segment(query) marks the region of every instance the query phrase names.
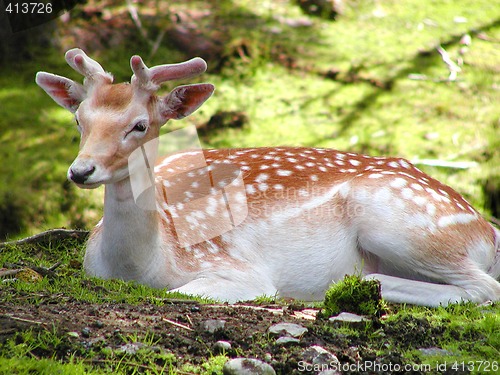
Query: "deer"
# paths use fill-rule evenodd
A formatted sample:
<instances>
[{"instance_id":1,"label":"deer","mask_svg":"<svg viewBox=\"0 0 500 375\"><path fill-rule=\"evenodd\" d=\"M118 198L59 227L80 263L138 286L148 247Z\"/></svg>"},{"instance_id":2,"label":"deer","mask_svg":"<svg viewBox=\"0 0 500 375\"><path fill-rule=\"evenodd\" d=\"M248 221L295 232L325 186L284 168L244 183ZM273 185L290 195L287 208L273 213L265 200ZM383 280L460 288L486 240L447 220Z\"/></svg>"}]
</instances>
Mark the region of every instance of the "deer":
<instances>
[{"instance_id":1,"label":"deer","mask_svg":"<svg viewBox=\"0 0 500 375\"><path fill-rule=\"evenodd\" d=\"M164 96L157 93L164 82L192 78L207 71L204 59L195 58L185 62L147 67L140 56L134 55L129 62L133 73L130 83L114 83L112 75L80 49L73 48L64 55L68 64L85 78L82 84L52 73L38 72L35 81L56 103L74 114L81 137L79 153L68 170L67 178L80 188L91 189L105 185L103 216L87 240L83 266L87 274L98 278L131 280L157 288L234 303L266 296L312 301L322 300L330 285L348 274L360 273L363 277L380 282L382 297L389 302L436 306L465 301L481 303L500 300L500 231L479 214L460 194L421 171L406 159L395 157L376 157L324 148L283 146L274 147L180 150L158 159L155 166L149 165L151 184L146 195L152 204L148 207L135 198L129 157L138 150L156 158L154 140L160 136L160 128L169 120L179 120L196 111L214 92L214 86L206 82L177 86Z\"/></svg>"}]
</instances>

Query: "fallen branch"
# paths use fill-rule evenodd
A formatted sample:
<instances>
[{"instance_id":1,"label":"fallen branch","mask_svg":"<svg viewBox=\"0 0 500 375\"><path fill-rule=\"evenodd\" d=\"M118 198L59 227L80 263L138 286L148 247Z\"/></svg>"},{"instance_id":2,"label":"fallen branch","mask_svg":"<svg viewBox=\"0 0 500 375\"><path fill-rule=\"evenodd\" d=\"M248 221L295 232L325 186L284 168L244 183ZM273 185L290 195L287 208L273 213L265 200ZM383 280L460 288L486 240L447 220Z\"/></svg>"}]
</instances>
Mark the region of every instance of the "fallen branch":
<instances>
[{"instance_id":1,"label":"fallen branch","mask_svg":"<svg viewBox=\"0 0 500 375\"><path fill-rule=\"evenodd\" d=\"M165 318L162 318L162 321L166 322L177 327L190 331L193 331L193 329L187 326L176 322Z\"/></svg>"},{"instance_id":2,"label":"fallen branch","mask_svg":"<svg viewBox=\"0 0 500 375\"><path fill-rule=\"evenodd\" d=\"M68 239L74 239L83 240L88 237L89 231L83 230L52 229L20 240L6 242L0 243L0 250L8 246L17 246L29 244L49 243L54 241L58 241Z\"/></svg>"},{"instance_id":3,"label":"fallen branch","mask_svg":"<svg viewBox=\"0 0 500 375\"><path fill-rule=\"evenodd\" d=\"M450 73L448 79L450 81L455 81L459 72L461 72L461 68L453 61L451 59L447 51L440 45L437 48L438 53L440 54L443 61L447 66Z\"/></svg>"},{"instance_id":4,"label":"fallen branch","mask_svg":"<svg viewBox=\"0 0 500 375\"><path fill-rule=\"evenodd\" d=\"M2 317L5 317L14 320L27 323L41 325L45 324L45 323L38 321L16 317L10 314L3 314Z\"/></svg>"},{"instance_id":5,"label":"fallen branch","mask_svg":"<svg viewBox=\"0 0 500 375\"><path fill-rule=\"evenodd\" d=\"M500 228L500 219L495 218L497 217L491 216L489 219L489 221L495 225Z\"/></svg>"},{"instance_id":6,"label":"fallen branch","mask_svg":"<svg viewBox=\"0 0 500 375\"><path fill-rule=\"evenodd\" d=\"M22 271L22 269L9 269L7 270L0 270L0 278L11 276L14 276L18 274L18 273Z\"/></svg>"}]
</instances>

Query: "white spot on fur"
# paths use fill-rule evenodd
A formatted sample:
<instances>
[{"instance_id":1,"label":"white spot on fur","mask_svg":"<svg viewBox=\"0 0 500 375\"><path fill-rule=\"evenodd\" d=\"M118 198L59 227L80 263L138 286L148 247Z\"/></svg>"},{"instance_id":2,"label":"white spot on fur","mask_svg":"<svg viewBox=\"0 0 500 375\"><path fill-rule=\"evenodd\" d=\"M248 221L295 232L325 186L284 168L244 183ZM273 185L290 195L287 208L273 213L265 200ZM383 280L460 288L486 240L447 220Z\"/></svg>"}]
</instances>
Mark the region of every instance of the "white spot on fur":
<instances>
[{"instance_id":1,"label":"white spot on fur","mask_svg":"<svg viewBox=\"0 0 500 375\"><path fill-rule=\"evenodd\" d=\"M411 167L409 163L405 160L404 159L400 159L399 162L400 165L405 168L408 169Z\"/></svg>"},{"instance_id":2,"label":"white spot on fur","mask_svg":"<svg viewBox=\"0 0 500 375\"><path fill-rule=\"evenodd\" d=\"M292 171L286 170L277 170L277 172L276 172L278 176L282 176L284 177L292 175Z\"/></svg>"},{"instance_id":3,"label":"white spot on fur","mask_svg":"<svg viewBox=\"0 0 500 375\"><path fill-rule=\"evenodd\" d=\"M259 183L258 185L258 189L262 192L264 192L268 190L268 184L264 183Z\"/></svg>"},{"instance_id":4,"label":"white spot on fur","mask_svg":"<svg viewBox=\"0 0 500 375\"><path fill-rule=\"evenodd\" d=\"M414 193L412 189L408 188L405 188L401 190L401 194L403 198L408 199L412 199L414 195Z\"/></svg>"},{"instance_id":5,"label":"white spot on fur","mask_svg":"<svg viewBox=\"0 0 500 375\"><path fill-rule=\"evenodd\" d=\"M420 196L415 196L413 199L414 202L419 206L423 206L427 201L428 200L424 197Z\"/></svg>"},{"instance_id":6,"label":"white spot on fur","mask_svg":"<svg viewBox=\"0 0 500 375\"><path fill-rule=\"evenodd\" d=\"M265 173L262 173L260 174L256 177L255 182L260 183L266 181L269 177L269 175Z\"/></svg>"},{"instance_id":7,"label":"white spot on fur","mask_svg":"<svg viewBox=\"0 0 500 375\"><path fill-rule=\"evenodd\" d=\"M254 186L252 185L254 184L249 184L245 186L245 191L246 189L247 194L255 194L256 192L256 190Z\"/></svg>"},{"instance_id":8,"label":"white spot on fur","mask_svg":"<svg viewBox=\"0 0 500 375\"><path fill-rule=\"evenodd\" d=\"M451 215L443 216L439 219L438 224L440 227L444 227L452 225L461 224L465 224L477 219L476 215L474 215L466 213L458 213L460 214L455 214Z\"/></svg>"},{"instance_id":9,"label":"white spot on fur","mask_svg":"<svg viewBox=\"0 0 500 375\"><path fill-rule=\"evenodd\" d=\"M412 188L417 191L422 191L423 189L423 188L420 184L416 183L412 183L411 185L411 189Z\"/></svg>"},{"instance_id":10,"label":"white spot on fur","mask_svg":"<svg viewBox=\"0 0 500 375\"><path fill-rule=\"evenodd\" d=\"M350 159L349 162L349 163L354 166L358 166L362 163L358 160L354 159Z\"/></svg>"},{"instance_id":11,"label":"white spot on fur","mask_svg":"<svg viewBox=\"0 0 500 375\"><path fill-rule=\"evenodd\" d=\"M436 206L430 203L429 202L426 206L426 210L429 215L434 216L436 212Z\"/></svg>"}]
</instances>

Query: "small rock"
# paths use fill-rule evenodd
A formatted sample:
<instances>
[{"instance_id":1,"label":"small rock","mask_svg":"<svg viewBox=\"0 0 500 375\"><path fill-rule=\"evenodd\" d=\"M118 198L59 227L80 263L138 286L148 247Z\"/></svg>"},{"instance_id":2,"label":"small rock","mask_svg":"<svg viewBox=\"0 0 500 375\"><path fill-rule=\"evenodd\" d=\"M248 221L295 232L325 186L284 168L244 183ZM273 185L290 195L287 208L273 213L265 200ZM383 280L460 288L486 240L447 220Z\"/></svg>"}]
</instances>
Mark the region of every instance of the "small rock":
<instances>
[{"instance_id":1,"label":"small rock","mask_svg":"<svg viewBox=\"0 0 500 375\"><path fill-rule=\"evenodd\" d=\"M93 338L89 340L86 342L88 347L92 347L94 345L99 343L104 342L106 341L104 337L103 336L100 336Z\"/></svg>"},{"instance_id":2,"label":"small rock","mask_svg":"<svg viewBox=\"0 0 500 375\"><path fill-rule=\"evenodd\" d=\"M43 278L43 276L37 272L30 268L26 268L18 272L16 276L19 280L30 283L35 283L40 282Z\"/></svg>"},{"instance_id":3,"label":"small rock","mask_svg":"<svg viewBox=\"0 0 500 375\"><path fill-rule=\"evenodd\" d=\"M228 361L224 364L223 369L223 375L276 375L276 373L272 367L268 364L262 361L256 359L244 358L237 358Z\"/></svg>"},{"instance_id":4,"label":"small rock","mask_svg":"<svg viewBox=\"0 0 500 375\"><path fill-rule=\"evenodd\" d=\"M136 354L139 350L145 346L146 345L138 342L133 342L135 343L130 343L120 346L117 350L117 352L121 353L130 354Z\"/></svg>"},{"instance_id":5,"label":"small rock","mask_svg":"<svg viewBox=\"0 0 500 375\"><path fill-rule=\"evenodd\" d=\"M232 347L230 342L220 340L222 341L217 341L213 346L214 351L217 353L226 353L231 350Z\"/></svg>"},{"instance_id":6,"label":"small rock","mask_svg":"<svg viewBox=\"0 0 500 375\"><path fill-rule=\"evenodd\" d=\"M343 374L339 371L333 370L334 369L330 369L328 370L324 370L318 373L317 375L341 375Z\"/></svg>"},{"instance_id":7,"label":"small rock","mask_svg":"<svg viewBox=\"0 0 500 375\"><path fill-rule=\"evenodd\" d=\"M447 350L441 348L435 347L432 347L428 348L423 348L419 349L420 352L425 355L432 356L438 356L436 355L442 356L453 355L453 353Z\"/></svg>"},{"instance_id":8,"label":"small rock","mask_svg":"<svg viewBox=\"0 0 500 375\"><path fill-rule=\"evenodd\" d=\"M91 337L90 336L91 331L89 327L84 327L81 331L81 333L82 337L87 338Z\"/></svg>"},{"instance_id":9,"label":"small rock","mask_svg":"<svg viewBox=\"0 0 500 375\"><path fill-rule=\"evenodd\" d=\"M272 354L268 352L269 353L265 353L264 356L264 361L268 363L270 363L273 359Z\"/></svg>"},{"instance_id":10,"label":"small rock","mask_svg":"<svg viewBox=\"0 0 500 375\"><path fill-rule=\"evenodd\" d=\"M278 338L275 343L279 345L288 345L298 343L300 342L300 340L296 338L288 336L283 336L279 338Z\"/></svg>"},{"instance_id":11,"label":"small rock","mask_svg":"<svg viewBox=\"0 0 500 375\"><path fill-rule=\"evenodd\" d=\"M102 321L98 320L97 319L94 323L94 326L97 328L103 328L105 325Z\"/></svg>"},{"instance_id":12,"label":"small rock","mask_svg":"<svg viewBox=\"0 0 500 375\"><path fill-rule=\"evenodd\" d=\"M342 324L343 323L347 323L353 326L359 326L365 324L365 322L369 322L369 319L366 318L362 316L355 314L346 312L342 312L336 316L329 317L329 321L333 323L338 326Z\"/></svg>"},{"instance_id":13,"label":"small rock","mask_svg":"<svg viewBox=\"0 0 500 375\"><path fill-rule=\"evenodd\" d=\"M213 333L218 330L224 330L226 321L224 320L210 319L203 322L202 323L202 329L210 333Z\"/></svg>"},{"instance_id":14,"label":"small rock","mask_svg":"<svg viewBox=\"0 0 500 375\"><path fill-rule=\"evenodd\" d=\"M336 356L320 346L315 345L306 349L302 354L303 361L312 367L321 368L325 368L326 370L322 372L329 375L328 371L333 371L332 374L337 374L336 370L327 367L338 367L340 363Z\"/></svg>"},{"instance_id":15,"label":"small rock","mask_svg":"<svg viewBox=\"0 0 500 375\"><path fill-rule=\"evenodd\" d=\"M308 331L308 329L298 324L290 323L279 323L272 326L268 329L268 333L272 335L279 336L287 336L296 338L300 337Z\"/></svg>"}]
</instances>

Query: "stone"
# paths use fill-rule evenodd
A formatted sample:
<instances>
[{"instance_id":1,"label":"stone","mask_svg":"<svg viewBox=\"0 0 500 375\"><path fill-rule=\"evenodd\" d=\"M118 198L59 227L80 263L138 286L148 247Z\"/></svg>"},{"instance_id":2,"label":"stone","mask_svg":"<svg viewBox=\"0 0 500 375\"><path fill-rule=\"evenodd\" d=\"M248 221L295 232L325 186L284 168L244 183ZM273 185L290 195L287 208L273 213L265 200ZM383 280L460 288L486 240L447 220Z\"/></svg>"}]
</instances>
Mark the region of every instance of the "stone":
<instances>
[{"instance_id":1,"label":"stone","mask_svg":"<svg viewBox=\"0 0 500 375\"><path fill-rule=\"evenodd\" d=\"M299 338L307 332L308 332L308 329L298 324L292 323L279 323L272 326L268 329L268 333L272 335L278 336L280 337L287 336L295 338Z\"/></svg>"},{"instance_id":2,"label":"stone","mask_svg":"<svg viewBox=\"0 0 500 375\"><path fill-rule=\"evenodd\" d=\"M81 333L82 337L87 338L91 337L90 336L91 330L89 327L84 327L83 329L82 327Z\"/></svg>"},{"instance_id":3,"label":"stone","mask_svg":"<svg viewBox=\"0 0 500 375\"><path fill-rule=\"evenodd\" d=\"M135 343L128 343L121 346L117 349L117 352L121 353L130 354L135 354L142 348L146 346L145 344L137 342L133 342Z\"/></svg>"},{"instance_id":4,"label":"stone","mask_svg":"<svg viewBox=\"0 0 500 375\"><path fill-rule=\"evenodd\" d=\"M329 370L324 370L318 373L317 375L341 375L343 374L339 371L338 371L331 369L327 369Z\"/></svg>"},{"instance_id":5,"label":"stone","mask_svg":"<svg viewBox=\"0 0 500 375\"><path fill-rule=\"evenodd\" d=\"M356 326L358 327L364 325L365 323L371 321L365 317L356 314L345 312L343 312L335 316L330 317L329 320L330 322L334 323L335 326L339 326L344 323L346 323L352 326Z\"/></svg>"},{"instance_id":6,"label":"stone","mask_svg":"<svg viewBox=\"0 0 500 375\"><path fill-rule=\"evenodd\" d=\"M446 356L453 355L453 353L447 350L441 348L435 347L431 347L429 348L420 348L419 351L423 354L429 356Z\"/></svg>"},{"instance_id":7,"label":"stone","mask_svg":"<svg viewBox=\"0 0 500 375\"><path fill-rule=\"evenodd\" d=\"M202 323L202 329L207 332L212 333L213 333L218 330L223 330L225 327L226 320L210 319L203 322Z\"/></svg>"},{"instance_id":8,"label":"stone","mask_svg":"<svg viewBox=\"0 0 500 375\"><path fill-rule=\"evenodd\" d=\"M337 357L322 347L317 345L315 345L306 349L302 354L303 361L311 367L313 368L324 369L324 371L335 370L340 364L340 363Z\"/></svg>"},{"instance_id":9,"label":"stone","mask_svg":"<svg viewBox=\"0 0 500 375\"><path fill-rule=\"evenodd\" d=\"M216 353L226 353L232 349L232 346L230 342L221 340L219 341L217 341L213 346L213 348Z\"/></svg>"},{"instance_id":10,"label":"stone","mask_svg":"<svg viewBox=\"0 0 500 375\"><path fill-rule=\"evenodd\" d=\"M275 343L278 345L286 345L295 344L300 342L300 340L296 338L288 336L282 336L277 339Z\"/></svg>"},{"instance_id":11,"label":"stone","mask_svg":"<svg viewBox=\"0 0 500 375\"><path fill-rule=\"evenodd\" d=\"M268 364L264 362L257 359L243 358L238 358L227 361L224 365L223 368L223 375L276 375L275 370Z\"/></svg>"}]
</instances>

